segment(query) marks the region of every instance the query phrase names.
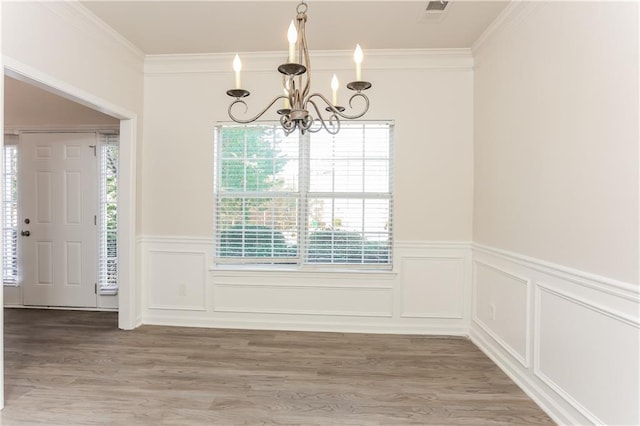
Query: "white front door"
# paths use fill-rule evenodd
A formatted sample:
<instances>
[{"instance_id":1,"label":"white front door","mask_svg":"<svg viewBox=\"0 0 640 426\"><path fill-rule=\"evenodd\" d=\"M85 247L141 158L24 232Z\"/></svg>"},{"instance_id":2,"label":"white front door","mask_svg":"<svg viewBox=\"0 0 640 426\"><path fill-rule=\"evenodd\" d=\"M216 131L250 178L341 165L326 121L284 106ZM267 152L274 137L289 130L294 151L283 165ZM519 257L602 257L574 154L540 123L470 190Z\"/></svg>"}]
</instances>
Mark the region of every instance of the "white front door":
<instances>
[{"instance_id":1,"label":"white front door","mask_svg":"<svg viewBox=\"0 0 640 426\"><path fill-rule=\"evenodd\" d=\"M97 204L97 185L95 148L97 139L95 133L27 133L21 135L19 145L19 186L20 220L19 225L22 251L21 262L21 271L23 290L23 301L24 305L84 307L96 307L97 296L95 292L97 256L97 227L95 223Z\"/></svg>"}]
</instances>

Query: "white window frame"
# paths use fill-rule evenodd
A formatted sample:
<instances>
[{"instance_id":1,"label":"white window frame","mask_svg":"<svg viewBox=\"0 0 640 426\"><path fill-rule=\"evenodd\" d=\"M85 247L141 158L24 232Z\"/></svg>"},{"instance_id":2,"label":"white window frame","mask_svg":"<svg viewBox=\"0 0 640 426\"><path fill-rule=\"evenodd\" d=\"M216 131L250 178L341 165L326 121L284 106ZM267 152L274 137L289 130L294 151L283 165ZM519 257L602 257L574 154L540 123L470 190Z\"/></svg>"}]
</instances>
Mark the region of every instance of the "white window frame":
<instances>
[{"instance_id":1,"label":"white window frame","mask_svg":"<svg viewBox=\"0 0 640 426\"><path fill-rule=\"evenodd\" d=\"M219 201L223 195L220 191L221 150L220 133L225 127L244 127L235 123L221 123L215 128L214 150L214 262L219 267L244 269L248 267L313 270L378 270L393 270L393 208L394 188L393 184L394 164L393 158L394 144L394 121L358 121L355 125L389 125L389 142L388 164L389 192L321 192L310 192L310 139L314 134L300 135L299 150L299 160L298 189L297 193L267 191L260 193L225 192L224 196L248 197L252 195L257 196L261 194L276 197L285 197L294 196L299 200L298 213L298 233L297 256L293 257L271 258L263 259L258 257L252 258L235 258L219 257L217 253L219 236L217 227L219 210ZM365 262L359 263L333 263L309 262L307 258L307 246L309 242L308 201L312 198L368 200L384 199L389 201L388 222L388 262L380 263ZM266 122L258 122L257 125L278 126L280 123ZM363 161L367 158L363 155Z\"/></svg>"}]
</instances>

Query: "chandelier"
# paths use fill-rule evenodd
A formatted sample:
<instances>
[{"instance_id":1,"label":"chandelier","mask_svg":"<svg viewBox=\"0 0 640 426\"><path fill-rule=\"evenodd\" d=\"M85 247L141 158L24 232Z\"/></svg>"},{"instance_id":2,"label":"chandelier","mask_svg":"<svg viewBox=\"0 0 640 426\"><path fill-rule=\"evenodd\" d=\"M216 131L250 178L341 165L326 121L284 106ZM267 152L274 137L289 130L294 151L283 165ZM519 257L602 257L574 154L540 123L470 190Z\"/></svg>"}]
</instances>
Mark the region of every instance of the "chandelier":
<instances>
[{"instance_id":1,"label":"chandelier","mask_svg":"<svg viewBox=\"0 0 640 426\"><path fill-rule=\"evenodd\" d=\"M289 51L288 56L288 61L277 68L282 75L283 95L276 96L263 110L253 117L243 119L234 115L232 111L235 105L240 104L244 105L244 114L248 112L248 107L244 99L250 95L249 91L241 88L241 78L240 74L242 65L239 57L236 53L233 63L233 68L235 72L235 88L225 92L234 99L229 106L228 111L229 116L233 121L244 124L256 121L270 109L278 100L283 100L283 108L277 109L277 113L280 117L280 123L286 135L290 134L297 129L303 134L308 131L314 133L324 129L331 134L337 134L340 129L340 119L356 119L361 117L369 110L369 99L363 92L371 87L371 83L362 80L362 68L363 52L358 44L355 49L354 58L356 66L356 80L348 83L346 87L354 92L348 102L350 108L353 108L352 103L355 98L362 98L364 102L364 107L362 111L353 115L345 114L345 107L338 105L337 91L339 87L338 79L334 73L331 83L332 93L331 102L323 95L319 93L310 93L311 81L311 67L309 53L307 45L305 28L308 5L302 0L296 9L297 14L295 22L291 21L288 32ZM323 117L323 106L326 113Z\"/></svg>"}]
</instances>

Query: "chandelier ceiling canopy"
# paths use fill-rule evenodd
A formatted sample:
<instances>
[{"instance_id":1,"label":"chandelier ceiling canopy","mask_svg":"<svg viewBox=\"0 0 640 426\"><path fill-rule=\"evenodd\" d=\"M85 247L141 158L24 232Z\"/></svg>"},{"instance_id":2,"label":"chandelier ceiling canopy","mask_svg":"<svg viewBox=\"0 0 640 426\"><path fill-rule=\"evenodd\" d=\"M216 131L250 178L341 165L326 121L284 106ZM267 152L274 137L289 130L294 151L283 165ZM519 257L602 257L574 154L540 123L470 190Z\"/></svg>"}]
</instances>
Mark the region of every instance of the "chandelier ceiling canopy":
<instances>
[{"instance_id":1,"label":"chandelier ceiling canopy","mask_svg":"<svg viewBox=\"0 0 640 426\"><path fill-rule=\"evenodd\" d=\"M363 110L350 115L345 113L346 108L338 104L337 92L339 87L339 82L335 73L331 81L332 95L331 101L321 93L311 93L311 66L305 31L308 6L304 0L296 8L297 15L295 21L291 21L287 34L289 44L287 62L279 66L278 70L282 75L282 88L283 94L275 97L263 110L253 117L242 119L233 114L233 107L238 104L244 105L246 114L248 107L244 99L250 95L249 91L242 88L241 81L241 61L237 53L233 61L233 67L235 74L235 88L228 90L227 94L233 98L228 110L229 116L233 121L246 124L256 121L281 99L284 107L277 110L283 130L288 135L297 129L303 134L307 132L317 132L323 129L332 134L337 134L340 129L340 119L356 119L362 117L369 110L369 100L364 91L372 87L371 83L362 79L362 70L363 52L358 44L355 49L354 58L356 69L356 79L345 86L353 92L348 103L351 109L354 98L362 98L364 102ZM323 117L323 110L327 113Z\"/></svg>"}]
</instances>

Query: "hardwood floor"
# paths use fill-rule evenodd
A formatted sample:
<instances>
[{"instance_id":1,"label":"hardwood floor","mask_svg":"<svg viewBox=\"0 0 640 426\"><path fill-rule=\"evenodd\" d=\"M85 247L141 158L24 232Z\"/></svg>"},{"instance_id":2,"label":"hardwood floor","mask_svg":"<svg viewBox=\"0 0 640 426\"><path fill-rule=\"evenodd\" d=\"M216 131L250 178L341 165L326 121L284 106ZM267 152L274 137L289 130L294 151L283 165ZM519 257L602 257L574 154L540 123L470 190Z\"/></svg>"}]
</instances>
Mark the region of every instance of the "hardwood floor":
<instances>
[{"instance_id":1,"label":"hardwood floor","mask_svg":"<svg viewBox=\"0 0 640 426\"><path fill-rule=\"evenodd\" d=\"M118 331L116 313L5 309L5 379L6 407L1 413L1 425L211 425L515 425L552 424L551 420L503 373L467 339L388 335L231 330L147 326L131 331Z\"/></svg>"}]
</instances>

